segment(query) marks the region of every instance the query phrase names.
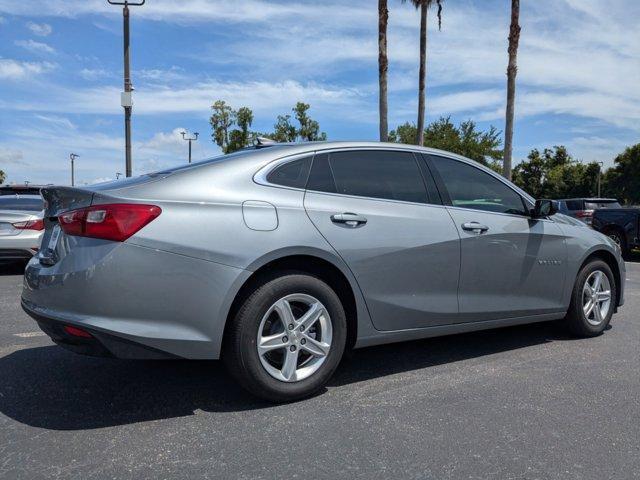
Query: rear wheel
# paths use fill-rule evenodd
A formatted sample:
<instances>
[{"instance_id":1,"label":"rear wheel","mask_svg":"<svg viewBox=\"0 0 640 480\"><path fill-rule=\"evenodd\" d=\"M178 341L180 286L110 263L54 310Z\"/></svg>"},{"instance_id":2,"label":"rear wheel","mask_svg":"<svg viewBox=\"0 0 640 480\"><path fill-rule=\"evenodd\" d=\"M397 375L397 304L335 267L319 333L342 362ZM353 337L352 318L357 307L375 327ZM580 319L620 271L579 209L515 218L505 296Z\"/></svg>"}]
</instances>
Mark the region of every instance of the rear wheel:
<instances>
[{"instance_id":1,"label":"rear wheel","mask_svg":"<svg viewBox=\"0 0 640 480\"><path fill-rule=\"evenodd\" d=\"M616 291L616 284L610 267L603 260L593 260L585 265L578 274L572 295L571 304L566 318L569 328L575 335L585 337L597 336L602 333L610 322L615 307Z\"/></svg>"},{"instance_id":2,"label":"rear wheel","mask_svg":"<svg viewBox=\"0 0 640 480\"><path fill-rule=\"evenodd\" d=\"M347 329L344 309L336 293L322 280L306 274L287 274L262 283L246 298L229 326L223 356L228 369L241 385L252 393L267 400L279 402L296 400L313 394L323 387L338 366L345 348Z\"/></svg>"}]
</instances>

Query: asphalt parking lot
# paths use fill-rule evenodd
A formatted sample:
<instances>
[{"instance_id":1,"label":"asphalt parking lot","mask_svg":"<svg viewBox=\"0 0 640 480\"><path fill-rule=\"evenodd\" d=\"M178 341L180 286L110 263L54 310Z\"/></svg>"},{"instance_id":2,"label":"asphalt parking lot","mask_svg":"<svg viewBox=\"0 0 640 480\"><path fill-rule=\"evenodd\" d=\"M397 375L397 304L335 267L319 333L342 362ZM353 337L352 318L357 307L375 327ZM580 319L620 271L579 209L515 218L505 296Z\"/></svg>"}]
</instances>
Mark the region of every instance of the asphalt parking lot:
<instances>
[{"instance_id":1,"label":"asphalt parking lot","mask_svg":"<svg viewBox=\"0 0 640 480\"><path fill-rule=\"evenodd\" d=\"M568 337L558 323L531 325L366 349L354 352L342 365L327 390L314 398L290 405L276 406L257 401L233 384L219 362L138 362L82 357L65 351L40 334L32 320L18 307L22 278L18 268L0 270L0 478L244 478L585 479L640 479L640 263L627 263L627 303L615 317L611 328L599 338L578 340Z\"/></svg>"}]
</instances>

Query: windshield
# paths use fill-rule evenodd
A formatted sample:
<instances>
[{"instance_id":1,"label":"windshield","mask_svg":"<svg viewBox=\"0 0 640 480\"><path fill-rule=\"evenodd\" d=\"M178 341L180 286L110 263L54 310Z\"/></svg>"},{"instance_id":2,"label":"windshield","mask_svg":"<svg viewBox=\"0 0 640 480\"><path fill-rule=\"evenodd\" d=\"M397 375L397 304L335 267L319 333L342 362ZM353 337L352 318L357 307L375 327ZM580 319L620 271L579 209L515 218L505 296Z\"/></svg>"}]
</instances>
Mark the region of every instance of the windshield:
<instances>
[{"instance_id":1,"label":"windshield","mask_svg":"<svg viewBox=\"0 0 640 480\"><path fill-rule=\"evenodd\" d=\"M15 211L32 211L37 212L44 209L44 202L42 198L34 196L29 197L16 195L11 197L7 196L0 198L0 211L6 211L10 210Z\"/></svg>"}]
</instances>

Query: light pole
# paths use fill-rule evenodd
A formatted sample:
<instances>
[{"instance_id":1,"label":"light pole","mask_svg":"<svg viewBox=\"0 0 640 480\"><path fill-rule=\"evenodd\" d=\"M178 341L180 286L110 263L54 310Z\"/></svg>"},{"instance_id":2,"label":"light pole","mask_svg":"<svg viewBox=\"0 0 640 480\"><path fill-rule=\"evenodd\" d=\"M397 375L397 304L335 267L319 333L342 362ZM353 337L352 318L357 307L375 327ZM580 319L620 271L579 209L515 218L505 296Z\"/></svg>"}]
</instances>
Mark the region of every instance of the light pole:
<instances>
[{"instance_id":1,"label":"light pole","mask_svg":"<svg viewBox=\"0 0 640 480\"><path fill-rule=\"evenodd\" d=\"M188 162L191 163L191 159L192 155L191 156L192 150L192 141L197 141L197 139L199 134L198 132L194 132L194 137L185 137L186 133L185 131L181 132L181 133L183 140L185 140L189 142L188 152Z\"/></svg>"},{"instance_id":2,"label":"light pole","mask_svg":"<svg viewBox=\"0 0 640 480\"><path fill-rule=\"evenodd\" d=\"M604 165L602 161L598 161L600 162L595 162L599 165L598 178L598 182L597 186L598 194L598 198L602 197L601 196L601 183L602 169L603 165Z\"/></svg>"},{"instance_id":3,"label":"light pole","mask_svg":"<svg viewBox=\"0 0 640 480\"><path fill-rule=\"evenodd\" d=\"M70 153L71 169L71 186L74 186L75 182L74 171L74 163L75 159L79 157L79 155L74 153Z\"/></svg>"},{"instance_id":4,"label":"light pole","mask_svg":"<svg viewBox=\"0 0 640 480\"><path fill-rule=\"evenodd\" d=\"M131 178L132 172L131 143L131 123L132 101L132 93L133 89L130 76L130 58L129 47L130 43L129 16L129 6L140 6L144 4L146 0L139 0L135 2L127 0L121 1L111 0L107 0L110 5L123 5L123 25L124 47L124 91L121 95L121 104L124 109L125 117L125 148L126 176Z\"/></svg>"},{"instance_id":5,"label":"light pole","mask_svg":"<svg viewBox=\"0 0 640 480\"><path fill-rule=\"evenodd\" d=\"M120 177L121 175L122 177L122 173L118 172L116 172L116 179L117 181Z\"/></svg>"}]
</instances>

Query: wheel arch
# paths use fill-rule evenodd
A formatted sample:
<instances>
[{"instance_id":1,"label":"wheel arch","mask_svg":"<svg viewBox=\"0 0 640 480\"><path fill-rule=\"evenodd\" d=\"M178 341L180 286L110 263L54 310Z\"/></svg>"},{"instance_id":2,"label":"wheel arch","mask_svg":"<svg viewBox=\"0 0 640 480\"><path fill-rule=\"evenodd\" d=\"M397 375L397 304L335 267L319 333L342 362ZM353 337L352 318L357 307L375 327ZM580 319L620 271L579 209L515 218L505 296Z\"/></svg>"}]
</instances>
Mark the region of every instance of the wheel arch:
<instances>
[{"instance_id":1,"label":"wheel arch","mask_svg":"<svg viewBox=\"0 0 640 480\"><path fill-rule=\"evenodd\" d=\"M611 269L613 273L616 286L616 294L615 309L619 305L622 292L621 288L623 280L621 274L621 270L615 255L608 250L602 249L597 249L590 252L585 258L581 264L578 272L580 272L585 265L591 261L597 259L604 261Z\"/></svg>"},{"instance_id":2,"label":"wheel arch","mask_svg":"<svg viewBox=\"0 0 640 480\"><path fill-rule=\"evenodd\" d=\"M273 252L267 256L252 263L248 269L253 272L243 283L237 291L226 316L222 344L222 355L224 355L224 345L231 322L242 303L258 285L285 272L294 272L310 274L321 279L333 288L344 306L347 320L347 347L351 348L356 344L360 322L368 320L368 312L363 314L363 302L361 298L359 288L346 265L342 265L332 258L325 252L318 252L313 249L296 250L292 249L284 249L283 251Z\"/></svg>"}]
</instances>

